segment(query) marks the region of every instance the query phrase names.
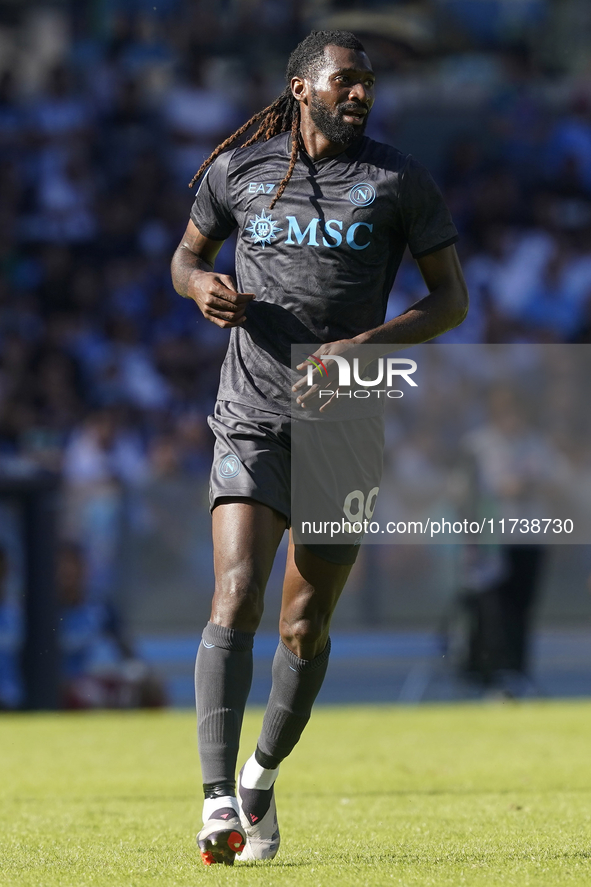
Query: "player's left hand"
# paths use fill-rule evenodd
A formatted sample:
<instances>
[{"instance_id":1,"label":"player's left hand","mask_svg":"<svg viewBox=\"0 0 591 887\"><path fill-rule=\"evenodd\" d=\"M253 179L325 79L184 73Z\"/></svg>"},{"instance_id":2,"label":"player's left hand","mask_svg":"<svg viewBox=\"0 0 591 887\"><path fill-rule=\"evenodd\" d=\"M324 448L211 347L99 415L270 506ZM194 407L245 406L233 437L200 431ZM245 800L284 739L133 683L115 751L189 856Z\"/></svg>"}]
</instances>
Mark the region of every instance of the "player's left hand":
<instances>
[{"instance_id":1,"label":"player's left hand","mask_svg":"<svg viewBox=\"0 0 591 887\"><path fill-rule=\"evenodd\" d=\"M337 362L326 358L320 360L320 355L334 354L345 357L352 364L354 358L358 358L361 371L368 362L368 353L362 349L357 341L344 339L321 345L307 360L296 366L296 370L305 370L305 375L292 387L292 391L298 394L296 402L302 409L310 409L325 413L336 400L338 388L338 367ZM308 386L308 367L316 360L312 374L313 380L312 386ZM332 397L320 397L320 391L333 391Z\"/></svg>"}]
</instances>

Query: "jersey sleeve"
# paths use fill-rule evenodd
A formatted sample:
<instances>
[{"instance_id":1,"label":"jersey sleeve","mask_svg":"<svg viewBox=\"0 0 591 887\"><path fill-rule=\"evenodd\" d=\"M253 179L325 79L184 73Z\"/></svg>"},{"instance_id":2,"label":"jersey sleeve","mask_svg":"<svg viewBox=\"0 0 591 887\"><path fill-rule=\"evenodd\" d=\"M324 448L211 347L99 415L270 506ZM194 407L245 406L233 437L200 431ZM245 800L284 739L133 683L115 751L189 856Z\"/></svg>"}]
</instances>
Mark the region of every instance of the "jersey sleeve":
<instances>
[{"instance_id":1,"label":"jersey sleeve","mask_svg":"<svg viewBox=\"0 0 591 887\"><path fill-rule=\"evenodd\" d=\"M218 157L207 170L201 180L190 214L191 220L203 235L214 240L226 240L237 226L228 198L228 187L227 183L229 162L234 152L230 151Z\"/></svg>"},{"instance_id":2,"label":"jersey sleeve","mask_svg":"<svg viewBox=\"0 0 591 887\"><path fill-rule=\"evenodd\" d=\"M423 165L411 157L403 172L400 190L400 223L411 253L414 258L419 258L455 243L458 239L458 234L442 195L431 175Z\"/></svg>"}]
</instances>

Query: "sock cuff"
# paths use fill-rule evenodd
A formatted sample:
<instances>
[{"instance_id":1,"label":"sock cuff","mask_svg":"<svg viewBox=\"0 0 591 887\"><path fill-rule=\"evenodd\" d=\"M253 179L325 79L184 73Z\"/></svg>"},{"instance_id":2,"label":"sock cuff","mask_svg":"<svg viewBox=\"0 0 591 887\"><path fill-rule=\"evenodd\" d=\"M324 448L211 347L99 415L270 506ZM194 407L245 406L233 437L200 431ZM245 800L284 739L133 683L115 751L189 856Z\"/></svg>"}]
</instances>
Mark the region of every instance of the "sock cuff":
<instances>
[{"instance_id":1,"label":"sock cuff","mask_svg":"<svg viewBox=\"0 0 591 887\"><path fill-rule=\"evenodd\" d=\"M280 640L278 650L287 660L290 667L297 671L311 671L325 666L329 658L331 649L331 640L329 638L323 651L316 657L310 660L300 659Z\"/></svg>"},{"instance_id":2,"label":"sock cuff","mask_svg":"<svg viewBox=\"0 0 591 887\"><path fill-rule=\"evenodd\" d=\"M236 792L236 787L235 780L228 780L214 783L203 783L204 797L207 799L231 796L235 796Z\"/></svg>"},{"instance_id":3,"label":"sock cuff","mask_svg":"<svg viewBox=\"0 0 591 887\"><path fill-rule=\"evenodd\" d=\"M274 771L278 768L281 762L281 759L266 753L261 750L258 743L254 754L255 760L263 770Z\"/></svg>"},{"instance_id":4,"label":"sock cuff","mask_svg":"<svg viewBox=\"0 0 591 887\"><path fill-rule=\"evenodd\" d=\"M224 627L211 622L208 622L202 634L202 640L208 645L213 645L222 649L231 650L239 652L249 651L253 649L254 637L254 633L237 630Z\"/></svg>"}]
</instances>

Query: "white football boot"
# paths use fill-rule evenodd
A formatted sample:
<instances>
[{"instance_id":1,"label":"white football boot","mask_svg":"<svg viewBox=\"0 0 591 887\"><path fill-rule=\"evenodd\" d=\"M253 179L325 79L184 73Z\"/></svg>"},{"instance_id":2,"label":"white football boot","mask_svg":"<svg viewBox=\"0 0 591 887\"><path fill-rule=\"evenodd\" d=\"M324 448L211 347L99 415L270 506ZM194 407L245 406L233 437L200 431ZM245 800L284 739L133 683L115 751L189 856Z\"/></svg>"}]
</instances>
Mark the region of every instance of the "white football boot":
<instances>
[{"instance_id":1,"label":"white football boot","mask_svg":"<svg viewBox=\"0 0 591 887\"><path fill-rule=\"evenodd\" d=\"M246 788L243 784L244 766L239 774L237 795L240 814L240 821L246 835L246 843L244 848L237 856L238 861L256 861L273 859L277 854L280 844L280 835L277 817L274 790L274 785L267 789Z\"/></svg>"},{"instance_id":2,"label":"white football boot","mask_svg":"<svg viewBox=\"0 0 591 887\"><path fill-rule=\"evenodd\" d=\"M246 838L239 816L235 798L207 799L204 804L204 824L197 836L197 842L203 863L208 866L215 864L233 865L237 853L244 849ZM216 809L216 802L221 800L221 804Z\"/></svg>"}]
</instances>

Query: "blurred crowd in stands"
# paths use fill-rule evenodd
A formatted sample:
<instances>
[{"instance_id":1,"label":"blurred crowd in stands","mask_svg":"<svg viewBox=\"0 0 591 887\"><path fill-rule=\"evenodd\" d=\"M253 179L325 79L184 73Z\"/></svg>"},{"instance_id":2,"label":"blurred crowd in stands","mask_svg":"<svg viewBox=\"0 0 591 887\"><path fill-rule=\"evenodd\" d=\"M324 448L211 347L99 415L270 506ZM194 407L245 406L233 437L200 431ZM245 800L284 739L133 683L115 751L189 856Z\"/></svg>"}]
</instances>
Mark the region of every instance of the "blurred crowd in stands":
<instances>
[{"instance_id":1,"label":"blurred crowd in stands","mask_svg":"<svg viewBox=\"0 0 591 887\"><path fill-rule=\"evenodd\" d=\"M13 471L32 465L63 473L66 494L61 536L86 551L94 589L109 588L123 489L139 488L150 479L185 474L207 478L211 442L205 419L213 404L228 334L202 319L195 305L175 295L170 282L169 260L187 223L192 197L186 185L209 152L255 111L272 101L281 89L288 51L314 26L355 27L357 3L283 0L231 0L214 4L196 0L129 1L105 3L3 4L0 10L0 38L12 41L11 63L0 67L0 466ZM463 0L434 0L419 5L364 3L366 34L360 33L381 77L369 135L396 145L410 118L424 120L427 144L432 109L457 121L444 141L433 124L438 149L424 154L443 190L461 234L459 248L473 303L467 321L443 340L458 342L589 342L591 334L591 74L568 68L568 53L540 56L532 49L536 34L546 48L553 27L548 0L527 0L513 5L494 0L471 5ZM406 259L389 301L391 317L425 293L415 264ZM221 251L217 268L233 272L232 243ZM421 139L409 147L423 160Z\"/></svg>"}]
</instances>

